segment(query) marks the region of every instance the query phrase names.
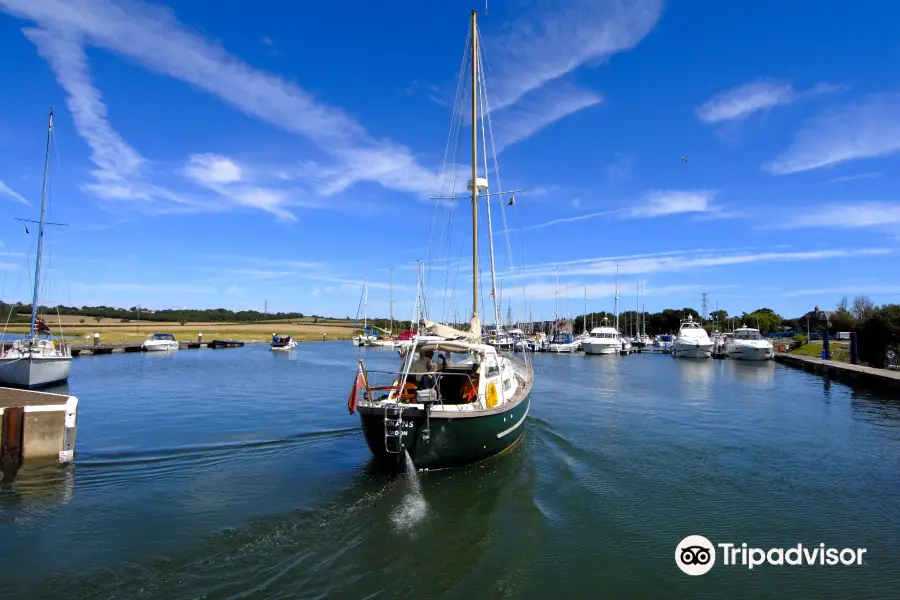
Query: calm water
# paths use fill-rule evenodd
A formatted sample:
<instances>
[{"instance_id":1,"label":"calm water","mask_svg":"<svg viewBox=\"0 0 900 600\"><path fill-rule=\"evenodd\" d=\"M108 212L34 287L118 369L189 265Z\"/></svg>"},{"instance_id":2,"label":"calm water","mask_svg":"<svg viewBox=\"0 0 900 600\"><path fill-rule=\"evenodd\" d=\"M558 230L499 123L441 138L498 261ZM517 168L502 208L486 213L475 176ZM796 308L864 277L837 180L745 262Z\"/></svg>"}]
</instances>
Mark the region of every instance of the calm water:
<instances>
[{"instance_id":1,"label":"calm water","mask_svg":"<svg viewBox=\"0 0 900 600\"><path fill-rule=\"evenodd\" d=\"M396 355L384 349L356 349L348 343L300 344L293 356L271 352L264 345L231 350L184 350L170 355L132 354L76 358L68 390L80 399L75 465L32 465L0 490L0 598L213 598L724 598L896 598L897 560L900 556L900 403L775 364L680 361L659 354L622 357L537 355L532 407L523 441L511 454L464 470L421 474L419 482L405 474L389 475L374 470L355 417L347 415L346 402L360 351L372 368L396 364ZM867 547L866 564L860 567L733 567L717 566L704 577L684 576L674 563L675 545L689 534L765 548L808 545Z\"/></svg>"}]
</instances>

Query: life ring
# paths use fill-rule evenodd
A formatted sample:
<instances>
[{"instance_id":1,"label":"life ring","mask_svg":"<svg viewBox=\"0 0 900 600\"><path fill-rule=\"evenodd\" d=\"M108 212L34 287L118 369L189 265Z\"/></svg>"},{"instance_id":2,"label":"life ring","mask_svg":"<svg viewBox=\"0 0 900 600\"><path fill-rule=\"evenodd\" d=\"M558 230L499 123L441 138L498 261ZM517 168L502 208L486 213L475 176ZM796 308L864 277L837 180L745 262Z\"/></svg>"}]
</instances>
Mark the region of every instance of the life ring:
<instances>
[{"instance_id":1,"label":"life ring","mask_svg":"<svg viewBox=\"0 0 900 600\"><path fill-rule=\"evenodd\" d=\"M486 406L488 409L493 408L497 405L498 401L498 395L495 383L491 381L488 385L486 392Z\"/></svg>"}]
</instances>

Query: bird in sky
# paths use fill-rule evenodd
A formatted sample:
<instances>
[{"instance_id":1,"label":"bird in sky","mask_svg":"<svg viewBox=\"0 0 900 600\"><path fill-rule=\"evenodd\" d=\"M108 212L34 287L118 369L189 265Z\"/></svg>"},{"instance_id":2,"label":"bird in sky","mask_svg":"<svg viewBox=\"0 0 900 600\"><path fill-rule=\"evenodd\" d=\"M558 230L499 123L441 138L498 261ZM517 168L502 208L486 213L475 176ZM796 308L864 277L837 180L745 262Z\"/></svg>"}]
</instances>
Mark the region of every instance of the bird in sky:
<instances>
[{"instance_id":1,"label":"bird in sky","mask_svg":"<svg viewBox=\"0 0 900 600\"><path fill-rule=\"evenodd\" d=\"M680 159L682 162L687 163L689 162L687 158L683 156Z\"/></svg>"},{"instance_id":2,"label":"bird in sky","mask_svg":"<svg viewBox=\"0 0 900 600\"><path fill-rule=\"evenodd\" d=\"M512 196L510 200L508 201L507 206L513 206L515 203L515 196Z\"/></svg>"}]
</instances>

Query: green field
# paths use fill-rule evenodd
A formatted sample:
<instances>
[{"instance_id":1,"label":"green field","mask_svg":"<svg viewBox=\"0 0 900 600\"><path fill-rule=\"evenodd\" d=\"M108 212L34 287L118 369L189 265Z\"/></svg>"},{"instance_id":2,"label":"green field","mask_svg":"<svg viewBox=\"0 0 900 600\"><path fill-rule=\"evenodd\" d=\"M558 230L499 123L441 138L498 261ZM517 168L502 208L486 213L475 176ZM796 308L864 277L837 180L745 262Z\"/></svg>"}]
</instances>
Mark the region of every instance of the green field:
<instances>
[{"instance_id":1,"label":"green field","mask_svg":"<svg viewBox=\"0 0 900 600\"><path fill-rule=\"evenodd\" d=\"M247 341L270 341L273 333L292 335L296 341L321 341L324 333L328 340L346 340L352 337L352 322L340 321L322 321L318 323L302 320L245 324L233 323L188 323L184 325L170 322L139 322L123 323L118 319L113 319L81 323L76 319L63 317L61 324L52 321L48 322L54 335L59 335L61 325L62 335L71 343L93 343L93 333L100 333L100 343L142 342L156 332L173 334L178 341L197 341L199 332L203 334L203 340L228 339ZM11 325L6 329L10 333L26 333L29 326L21 324Z\"/></svg>"}]
</instances>

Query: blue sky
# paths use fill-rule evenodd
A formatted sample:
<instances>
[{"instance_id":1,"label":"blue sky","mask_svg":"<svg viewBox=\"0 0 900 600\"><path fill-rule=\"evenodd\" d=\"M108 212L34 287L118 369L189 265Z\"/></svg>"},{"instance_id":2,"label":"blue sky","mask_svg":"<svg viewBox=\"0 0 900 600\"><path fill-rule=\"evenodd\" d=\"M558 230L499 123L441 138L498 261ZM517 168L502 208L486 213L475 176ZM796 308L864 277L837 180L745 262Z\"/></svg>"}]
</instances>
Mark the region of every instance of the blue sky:
<instances>
[{"instance_id":1,"label":"blue sky","mask_svg":"<svg viewBox=\"0 0 900 600\"><path fill-rule=\"evenodd\" d=\"M363 277L370 277L369 313L388 312L388 271L393 268L395 315L410 315L416 286L415 265L451 229L455 240L431 271L432 310L448 312L447 281L455 280L461 314L472 300L464 275L442 276L468 264L466 203L447 222L448 204L430 201L444 156L456 83L465 44L470 3L256 3L183 1L166 4L96 0L0 0L0 247L4 299L27 301L34 240L13 217L38 217L47 107L55 106L57 154L52 161L51 220L71 224L49 230L48 300L79 305L253 308L344 316L356 314ZM556 269L560 275L560 312L581 313L586 288L590 310L611 310L615 263L620 265L623 308L633 308L635 283L643 282L647 310L700 305L700 293L731 313L767 306L792 317L818 304L829 309L844 295L868 294L877 302L898 302L900 95L896 71L900 45L893 29L900 7L887 2L773 2L548 1L492 0L480 20L491 112L504 188L522 190L512 208L494 204L495 227L504 209L515 270L499 260L508 254L503 234L494 236L506 301L533 304L535 317L553 317Z\"/></svg>"}]
</instances>

